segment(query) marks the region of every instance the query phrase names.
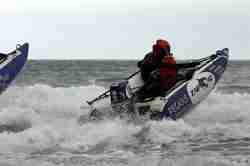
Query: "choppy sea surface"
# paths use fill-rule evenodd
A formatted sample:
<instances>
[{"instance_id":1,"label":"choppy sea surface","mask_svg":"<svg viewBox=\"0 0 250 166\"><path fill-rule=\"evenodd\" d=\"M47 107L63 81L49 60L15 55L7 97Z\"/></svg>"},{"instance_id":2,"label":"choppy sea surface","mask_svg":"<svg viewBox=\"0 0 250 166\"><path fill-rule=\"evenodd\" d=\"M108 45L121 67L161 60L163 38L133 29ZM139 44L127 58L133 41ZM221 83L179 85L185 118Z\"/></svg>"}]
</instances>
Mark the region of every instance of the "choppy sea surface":
<instances>
[{"instance_id":1,"label":"choppy sea surface","mask_svg":"<svg viewBox=\"0 0 250 166\"><path fill-rule=\"evenodd\" d=\"M149 121L142 125L127 123L120 119L91 122L79 125L76 119L81 115L89 113L85 100L91 99L107 89L111 82L124 78L136 71L136 61L54 61L38 60L36 61L29 61L18 78L0 97L0 153L0 166L111 166L199 166L250 166L250 61L231 61L225 73L214 91L205 100L183 119L176 121ZM5 129L15 130L20 132L9 132Z\"/></svg>"}]
</instances>

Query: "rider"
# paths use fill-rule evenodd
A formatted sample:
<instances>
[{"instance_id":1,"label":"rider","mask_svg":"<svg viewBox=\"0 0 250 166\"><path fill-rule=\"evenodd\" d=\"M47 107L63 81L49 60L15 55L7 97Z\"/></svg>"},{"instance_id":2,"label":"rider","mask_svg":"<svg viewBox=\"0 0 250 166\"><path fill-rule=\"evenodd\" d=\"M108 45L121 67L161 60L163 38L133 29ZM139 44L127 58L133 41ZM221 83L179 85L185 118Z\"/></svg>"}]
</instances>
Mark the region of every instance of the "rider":
<instances>
[{"instance_id":1,"label":"rider","mask_svg":"<svg viewBox=\"0 0 250 166\"><path fill-rule=\"evenodd\" d=\"M138 62L138 66L141 70L141 74L142 78L145 83L145 84L140 90L138 93L138 98L140 99L144 99L148 97L154 97L162 95L168 90L175 85L176 81L176 72L177 74L176 62L172 54L171 53L171 47L168 41L159 38L153 46L153 51L145 55L144 59Z\"/></svg>"}]
</instances>

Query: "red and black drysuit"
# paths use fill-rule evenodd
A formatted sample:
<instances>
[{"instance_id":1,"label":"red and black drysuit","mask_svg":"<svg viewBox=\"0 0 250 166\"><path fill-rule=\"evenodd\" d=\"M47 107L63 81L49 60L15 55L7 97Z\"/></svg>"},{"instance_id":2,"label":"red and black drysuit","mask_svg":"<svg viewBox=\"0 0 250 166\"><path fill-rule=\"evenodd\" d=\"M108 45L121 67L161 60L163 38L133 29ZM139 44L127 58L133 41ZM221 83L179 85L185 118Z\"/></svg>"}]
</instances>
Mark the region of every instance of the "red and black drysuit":
<instances>
[{"instance_id":1,"label":"red and black drysuit","mask_svg":"<svg viewBox=\"0 0 250 166\"><path fill-rule=\"evenodd\" d=\"M137 94L138 94L138 98L142 100L146 98L152 97L156 97L162 95L168 90L174 86L176 82L176 72L177 74L176 62L173 56L170 55L170 49L167 51L156 44L156 45L153 46L153 52L148 53L143 60L138 62L138 66L141 70L141 74L142 78L145 83L145 85L141 88Z\"/></svg>"}]
</instances>

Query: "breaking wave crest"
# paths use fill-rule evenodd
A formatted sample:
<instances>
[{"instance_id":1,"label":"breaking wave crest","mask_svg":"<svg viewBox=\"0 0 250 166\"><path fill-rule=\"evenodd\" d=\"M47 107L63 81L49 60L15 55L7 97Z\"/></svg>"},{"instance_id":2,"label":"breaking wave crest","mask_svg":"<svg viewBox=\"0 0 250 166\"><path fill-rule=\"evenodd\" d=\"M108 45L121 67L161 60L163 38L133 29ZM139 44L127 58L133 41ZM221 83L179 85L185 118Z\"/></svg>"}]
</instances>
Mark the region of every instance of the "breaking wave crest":
<instances>
[{"instance_id":1,"label":"breaking wave crest","mask_svg":"<svg viewBox=\"0 0 250 166\"><path fill-rule=\"evenodd\" d=\"M250 135L250 94L237 93L225 94L218 92L211 93L208 98L182 119L175 121L150 121L143 125L139 125L129 124L119 119L102 121L97 123L90 122L80 126L76 121L79 116L88 112L88 108L84 101L92 98L104 91L104 87L94 86L89 86L62 88L63 87L55 88L45 85L37 84L38 85L19 87L11 87L4 93L0 97L0 102L1 106L0 113L0 153L15 153L48 154L62 152L73 155L85 153L89 156L98 154L116 156L122 156L128 160L129 165L147 165L147 160L152 165L165 165L168 163L174 165L207 165L246 165L244 157L236 158L220 157L223 156L229 156L233 154L244 156L248 155ZM151 153L151 155L139 156L146 147ZM157 154L154 158L154 152L159 154L159 150L166 157L161 158ZM177 159L178 154L190 154ZM49 164L54 163L52 158ZM81 162L82 165L87 159ZM105 166L105 162L101 164Z\"/></svg>"}]
</instances>

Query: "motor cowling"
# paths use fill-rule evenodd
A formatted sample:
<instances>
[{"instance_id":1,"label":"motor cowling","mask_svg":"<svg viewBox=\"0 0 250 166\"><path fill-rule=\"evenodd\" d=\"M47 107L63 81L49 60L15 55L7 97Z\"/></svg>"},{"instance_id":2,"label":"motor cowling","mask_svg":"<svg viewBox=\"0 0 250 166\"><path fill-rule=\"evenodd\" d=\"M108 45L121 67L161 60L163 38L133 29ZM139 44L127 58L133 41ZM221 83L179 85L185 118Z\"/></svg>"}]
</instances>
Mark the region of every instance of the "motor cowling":
<instances>
[{"instance_id":1,"label":"motor cowling","mask_svg":"<svg viewBox=\"0 0 250 166\"><path fill-rule=\"evenodd\" d=\"M128 99L127 93L127 89L128 81L126 80L118 82L116 82L111 84L110 88L111 104L116 104L124 101Z\"/></svg>"}]
</instances>

